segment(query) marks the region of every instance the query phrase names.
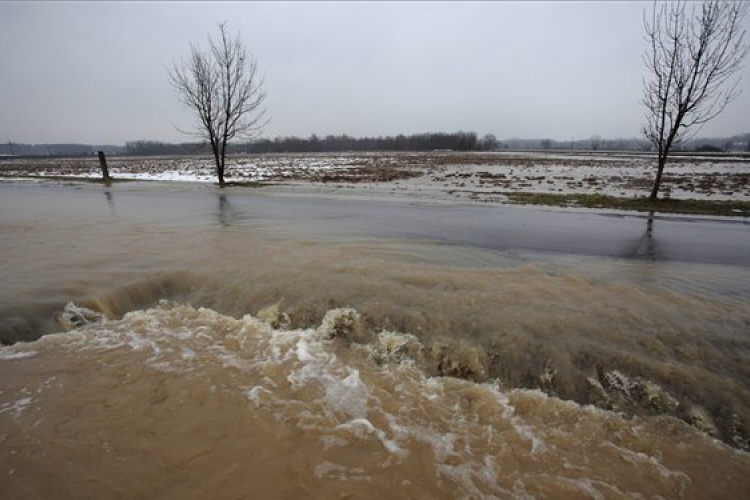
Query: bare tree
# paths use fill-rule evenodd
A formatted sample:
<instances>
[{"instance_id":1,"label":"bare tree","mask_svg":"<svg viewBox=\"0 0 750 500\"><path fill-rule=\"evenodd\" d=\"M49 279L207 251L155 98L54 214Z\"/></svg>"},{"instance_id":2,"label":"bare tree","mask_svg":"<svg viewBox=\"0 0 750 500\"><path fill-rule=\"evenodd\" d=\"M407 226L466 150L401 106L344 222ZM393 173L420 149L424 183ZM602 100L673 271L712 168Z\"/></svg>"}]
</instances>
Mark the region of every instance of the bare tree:
<instances>
[{"instance_id":1,"label":"bare tree","mask_svg":"<svg viewBox=\"0 0 750 500\"><path fill-rule=\"evenodd\" d=\"M702 125L714 118L740 93L737 89L739 78L734 79L748 50L745 31L741 25L748 8L748 3L711 0L692 5L688 9L684 0L658 5L655 1L650 21L643 16L649 48L643 57L649 72L649 79L644 79L643 103L647 109L643 134L658 150L658 168L650 199L657 200L663 172L670 150L680 141L695 135Z\"/></svg>"},{"instance_id":2,"label":"bare tree","mask_svg":"<svg viewBox=\"0 0 750 500\"><path fill-rule=\"evenodd\" d=\"M227 144L236 137L248 140L265 126L264 120L265 110L262 106L266 96L262 89L263 83L257 75L257 64L242 42L238 33L233 39L228 33L225 23L219 23L220 38L217 42L209 37L209 51L204 51L192 43L190 58L174 64L168 71L170 81L182 102L197 114L198 122L193 132L185 132L209 142L215 160L219 186L224 187L225 160Z\"/></svg>"}]
</instances>

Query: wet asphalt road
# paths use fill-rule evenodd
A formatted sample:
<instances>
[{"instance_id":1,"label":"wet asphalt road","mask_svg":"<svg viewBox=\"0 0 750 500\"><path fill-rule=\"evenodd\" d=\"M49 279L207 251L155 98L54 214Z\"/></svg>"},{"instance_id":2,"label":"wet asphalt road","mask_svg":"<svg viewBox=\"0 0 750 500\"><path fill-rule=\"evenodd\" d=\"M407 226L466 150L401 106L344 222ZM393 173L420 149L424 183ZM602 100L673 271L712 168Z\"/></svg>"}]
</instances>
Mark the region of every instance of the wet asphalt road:
<instances>
[{"instance_id":1,"label":"wet asphalt road","mask_svg":"<svg viewBox=\"0 0 750 500\"><path fill-rule=\"evenodd\" d=\"M306 196L288 196L241 188L220 190L212 186L167 186L156 183L130 184L108 188L96 185L74 186L44 184L36 185L0 184L0 223L11 223L23 213L23 220L63 218L67 220L113 219L146 223L155 227L173 225L199 225L242 226L279 229L302 237L320 239L379 238L447 243L500 251L512 251L572 254L661 261L695 262L750 267L750 221L744 219L683 217L670 215L624 214L496 205L431 203Z\"/></svg>"}]
</instances>

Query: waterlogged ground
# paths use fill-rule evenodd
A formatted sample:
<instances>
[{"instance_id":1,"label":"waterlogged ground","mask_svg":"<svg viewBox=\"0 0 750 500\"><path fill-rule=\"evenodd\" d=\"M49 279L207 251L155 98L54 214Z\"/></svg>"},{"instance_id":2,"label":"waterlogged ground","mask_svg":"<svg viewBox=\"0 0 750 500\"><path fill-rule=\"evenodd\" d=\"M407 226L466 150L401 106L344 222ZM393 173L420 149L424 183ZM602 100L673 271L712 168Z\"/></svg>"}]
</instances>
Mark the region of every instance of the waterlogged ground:
<instances>
[{"instance_id":1,"label":"waterlogged ground","mask_svg":"<svg viewBox=\"0 0 750 500\"><path fill-rule=\"evenodd\" d=\"M222 190L208 184L144 183L58 185L48 183L0 183L0 339L13 345L0 348L0 498L471 498L745 498L750 490L750 337L750 232L744 221L567 213L514 207L291 196L233 187Z\"/></svg>"},{"instance_id":2,"label":"waterlogged ground","mask_svg":"<svg viewBox=\"0 0 750 500\"><path fill-rule=\"evenodd\" d=\"M645 196L653 183L655 159L650 155L633 154L468 153L409 153L257 155L231 157L228 162L227 182L272 184L287 189L330 192L343 190L379 196L384 195L459 200L504 201L506 192L603 194L624 197ZM663 178L663 194L676 199L698 199L750 201L750 159L738 157L684 156L674 154ZM122 179L215 182L214 166L210 157L123 158L113 157L108 162L112 177ZM18 178L73 177L100 177L98 159L0 159L0 176Z\"/></svg>"}]
</instances>

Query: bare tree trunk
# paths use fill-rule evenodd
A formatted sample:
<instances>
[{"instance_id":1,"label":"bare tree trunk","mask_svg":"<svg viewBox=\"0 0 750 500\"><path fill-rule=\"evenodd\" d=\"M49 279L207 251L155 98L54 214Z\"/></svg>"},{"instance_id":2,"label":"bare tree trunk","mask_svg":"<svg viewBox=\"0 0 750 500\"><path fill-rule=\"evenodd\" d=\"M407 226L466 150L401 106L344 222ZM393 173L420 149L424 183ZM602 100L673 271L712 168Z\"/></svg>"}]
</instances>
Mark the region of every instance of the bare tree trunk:
<instances>
[{"instance_id":1,"label":"bare tree trunk","mask_svg":"<svg viewBox=\"0 0 750 500\"><path fill-rule=\"evenodd\" d=\"M227 132L225 131L221 141L219 144L219 150L221 170L220 175L220 187L224 187L224 180L225 164L226 154L227 136Z\"/></svg>"},{"instance_id":2,"label":"bare tree trunk","mask_svg":"<svg viewBox=\"0 0 750 500\"><path fill-rule=\"evenodd\" d=\"M651 193L649 198L651 201L655 201L658 199L658 195L662 178L663 171L666 163L666 155L659 153L657 173Z\"/></svg>"},{"instance_id":3,"label":"bare tree trunk","mask_svg":"<svg viewBox=\"0 0 750 500\"><path fill-rule=\"evenodd\" d=\"M218 151L214 153L214 159L216 162L216 175L219 179L219 187L224 187L224 167L223 162L219 155Z\"/></svg>"},{"instance_id":4,"label":"bare tree trunk","mask_svg":"<svg viewBox=\"0 0 750 500\"><path fill-rule=\"evenodd\" d=\"M221 158L219 151L215 144L212 144L212 152L214 157L216 168L216 172L219 184L220 187L224 187L224 171L223 158Z\"/></svg>"},{"instance_id":5,"label":"bare tree trunk","mask_svg":"<svg viewBox=\"0 0 750 500\"><path fill-rule=\"evenodd\" d=\"M225 154L223 150L220 154L220 162L219 183L220 187L224 187L225 183L224 177L225 169Z\"/></svg>"}]
</instances>

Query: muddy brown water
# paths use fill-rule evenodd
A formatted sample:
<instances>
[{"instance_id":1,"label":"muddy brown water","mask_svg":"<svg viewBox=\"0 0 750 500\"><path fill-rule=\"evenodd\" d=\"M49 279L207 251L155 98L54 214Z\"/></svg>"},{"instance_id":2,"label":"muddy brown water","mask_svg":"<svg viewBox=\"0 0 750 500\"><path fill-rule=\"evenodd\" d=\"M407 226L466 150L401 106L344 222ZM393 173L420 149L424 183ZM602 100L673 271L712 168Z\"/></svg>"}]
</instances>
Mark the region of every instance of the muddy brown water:
<instances>
[{"instance_id":1,"label":"muddy brown water","mask_svg":"<svg viewBox=\"0 0 750 500\"><path fill-rule=\"evenodd\" d=\"M454 498L745 498L750 490L750 457L747 453L750 419L750 282L748 225L738 222L631 217L475 206L272 196L253 191L175 185L73 186L4 184L0 186L0 336L10 346L0 349L0 498L14 498Z\"/></svg>"}]
</instances>

